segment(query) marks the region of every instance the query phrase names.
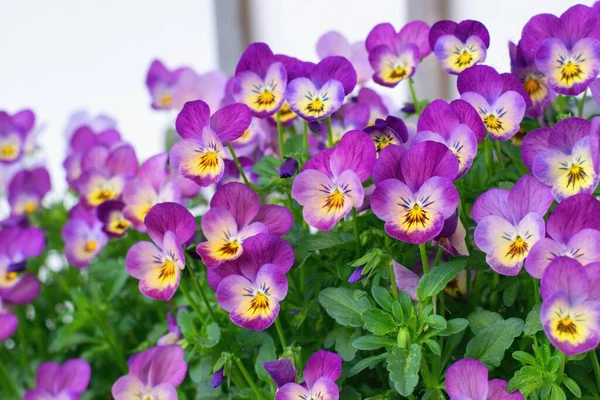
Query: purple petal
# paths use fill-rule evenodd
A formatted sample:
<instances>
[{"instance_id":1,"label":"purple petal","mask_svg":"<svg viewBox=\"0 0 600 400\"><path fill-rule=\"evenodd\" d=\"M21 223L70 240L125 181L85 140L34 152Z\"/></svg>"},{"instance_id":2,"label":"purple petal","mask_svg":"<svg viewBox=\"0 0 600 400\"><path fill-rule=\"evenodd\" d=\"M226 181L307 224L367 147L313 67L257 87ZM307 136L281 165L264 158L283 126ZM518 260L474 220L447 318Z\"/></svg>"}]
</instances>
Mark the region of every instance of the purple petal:
<instances>
[{"instance_id":1,"label":"purple petal","mask_svg":"<svg viewBox=\"0 0 600 400\"><path fill-rule=\"evenodd\" d=\"M423 59L432 52L429 43L429 37L430 27L425 21L416 20L408 23L402 27L398 34L399 43L403 45L411 43L415 45L418 49L420 59Z\"/></svg>"},{"instance_id":2,"label":"purple petal","mask_svg":"<svg viewBox=\"0 0 600 400\"><path fill-rule=\"evenodd\" d=\"M387 179L395 179L404 182L405 180L402 174L401 161L403 156L406 151L401 147L392 145L384 148L380 153L374 165L373 176L375 184L379 184Z\"/></svg>"},{"instance_id":3,"label":"purple petal","mask_svg":"<svg viewBox=\"0 0 600 400\"><path fill-rule=\"evenodd\" d=\"M260 208L260 198L251 188L246 185L236 182L232 182L224 185L218 188L210 202L211 208L217 207L226 209L232 214L237 224L239 229L251 222L256 216Z\"/></svg>"},{"instance_id":4,"label":"purple petal","mask_svg":"<svg viewBox=\"0 0 600 400\"><path fill-rule=\"evenodd\" d=\"M531 98L528 93L524 88L522 83L517 75L510 73L501 74L504 83L502 92L504 93L509 91L513 91L521 95L525 102L527 108L532 107L532 102Z\"/></svg>"},{"instance_id":5,"label":"purple petal","mask_svg":"<svg viewBox=\"0 0 600 400\"><path fill-rule=\"evenodd\" d=\"M209 129L204 129L202 132L203 141L201 142L186 139L176 142L171 149L169 155L169 159L171 164L176 171L184 177L193 181L199 186L206 187L221 180L224 173L224 159L223 161L224 150L219 140L213 132Z\"/></svg>"},{"instance_id":6,"label":"purple petal","mask_svg":"<svg viewBox=\"0 0 600 400\"><path fill-rule=\"evenodd\" d=\"M548 238L544 238L532 246L525 261L525 269L533 278L541 279L550 262L558 256L565 256L562 246L553 240Z\"/></svg>"},{"instance_id":7,"label":"purple petal","mask_svg":"<svg viewBox=\"0 0 600 400\"><path fill-rule=\"evenodd\" d=\"M477 65L467 69L459 74L457 82L457 87L460 94L463 95L464 93L473 92L480 94L487 102L491 104L499 97L502 92L503 84L503 79L497 71L490 66Z\"/></svg>"},{"instance_id":8,"label":"purple petal","mask_svg":"<svg viewBox=\"0 0 600 400\"><path fill-rule=\"evenodd\" d=\"M170 202L156 204L150 211L146 217L144 222L148 230L148 234L156 244L161 245L163 240L163 236L169 231L173 232L181 244L186 243L194 237L196 223L193 215L183 206L179 204Z\"/></svg>"},{"instance_id":9,"label":"purple petal","mask_svg":"<svg viewBox=\"0 0 600 400\"><path fill-rule=\"evenodd\" d=\"M428 38L430 47L432 49L434 49L437 42L441 37L448 35L454 35L458 25L456 22L449 20L440 20L433 24L431 27Z\"/></svg>"},{"instance_id":10,"label":"purple petal","mask_svg":"<svg viewBox=\"0 0 600 400\"><path fill-rule=\"evenodd\" d=\"M356 267L348 279L347 282L352 284L356 283L361 280L366 276L362 274L364 268L364 264L363 266Z\"/></svg>"},{"instance_id":11,"label":"purple petal","mask_svg":"<svg viewBox=\"0 0 600 400\"><path fill-rule=\"evenodd\" d=\"M268 232L279 236L287 234L290 230L293 224L293 216L290 210L285 207L277 205L264 205L260 207L259 211L254 218L253 221L262 223L268 230Z\"/></svg>"},{"instance_id":12,"label":"purple petal","mask_svg":"<svg viewBox=\"0 0 600 400\"><path fill-rule=\"evenodd\" d=\"M0 342L5 340L11 337L17 329L18 325L18 320L17 316L5 310L2 310L0 305Z\"/></svg>"},{"instance_id":13,"label":"purple petal","mask_svg":"<svg viewBox=\"0 0 600 400\"><path fill-rule=\"evenodd\" d=\"M417 299L416 291L420 278L416 273L408 269L394 260L392 260L395 278L395 283L398 291L406 291L412 299L416 301Z\"/></svg>"},{"instance_id":14,"label":"purple petal","mask_svg":"<svg viewBox=\"0 0 600 400\"><path fill-rule=\"evenodd\" d=\"M44 389L52 393L54 392L55 384L60 375L61 369L60 365L55 362L43 362L38 368L36 378L36 386L41 389Z\"/></svg>"},{"instance_id":15,"label":"purple petal","mask_svg":"<svg viewBox=\"0 0 600 400\"><path fill-rule=\"evenodd\" d=\"M524 400L523 395L518 390L510 393L507 392L507 381L500 379L491 379L488 384L488 391L487 398L495 400Z\"/></svg>"},{"instance_id":16,"label":"purple petal","mask_svg":"<svg viewBox=\"0 0 600 400\"><path fill-rule=\"evenodd\" d=\"M527 215L532 212L536 213L543 217L550 207L553 202L553 198L550 188L537 180L530 173L520 178L510 191L507 201L508 209L515 221L519 221Z\"/></svg>"},{"instance_id":17,"label":"purple petal","mask_svg":"<svg viewBox=\"0 0 600 400\"><path fill-rule=\"evenodd\" d=\"M558 122L552 129L552 133L548 137L548 147L558 150L564 153L571 153L578 142L582 139L588 136L593 136L592 124L591 122L581 118L567 118Z\"/></svg>"},{"instance_id":18,"label":"purple petal","mask_svg":"<svg viewBox=\"0 0 600 400\"><path fill-rule=\"evenodd\" d=\"M417 123L417 132L426 131L430 131L435 132L445 137L456 128L456 127L461 122L449 104L443 100L439 99L431 102L427 106L423 111Z\"/></svg>"},{"instance_id":19,"label":"purple petal","mask_svg":"<svg viewBox=\"0 0 600 400\"><path fill-rule=\"evenodd\" d=\"M82 394L87 390L91 377L91 367L87 360L81 359L70 359L61 365L59 373L54 383L55 392L68 391L78 395Z\"/></svg>"},{"instance_id":20,"label":"purple petal","mask_svg":"<svg viewBox=\"0 0 600 400\"><path fill-rule=\"evenodd\" d=\"M570 47L583 38L600 38L600 23L597 12L588 6L582 5L574 5L564 12L560 18L560 25L556 27L554 32L556 37L563 41Z\"/></svg>"},{"instance_id":21,"label":"purple petal","mask_svg":"<svg viewBox=\"0 0 600 400\"><path fill-rule=\"evenodd\" d=\"M472 219L479 223L484 218L488 216L495 215L506 219L510 218L508 210L508 203L509 191L502 189L490 189L479 196L476 200L472 208L471 215Z\"/></svg>"},{"instance_id":22,"label":"purple petal","mask_svg":"<svg viewBox=\"0 0 600 400\"><path fill-rule=\"evenodd\" d=\"M218 387L223 383L224 377L224 367L214 373L211 382L213 389Z\"/></svg>"},{"instance_id":23,"label":"purple petal","mask_svg":"<svg viewBox=\"0 0 600 400\"><path fill-rule=\"evenodd\" d=\"M330 56L342 56L349 59L351 55L351 48L349 42L342 34L337 31L329 31L320 37L316 45L316 50L320 60Z\"/></svg>"},{"instance_id":24,"label":"purple petal","mask_svg":"<svg viewBox=\"0 0 600 400\"><path fill-rule=\"evenodd\" d=\"M457 361L450 366L446 372L446 391L451 398L463 399L467 398L481 400L488 398L488 372L486 366L478 360L465 358Z\"/></svg>"},{"instance_id":25,"label":"purple petal","mask_svg":"<svg viewBox=\"0 0 600 400\"><path fill-rule=\"evenodd\" d=\"M450 105L454 113L459 119L460 123L465 125L469 127L472 131L476 137L478 142L484 140L486 132L485 126L482 121L477 112L468 102L458 99L451 102Z\"/></svg>"},{"instance_id":26,"label":"purple petal","mask_svg":"<svg viewBox=\"0 0 600 400\"><path fill-rule=\"evenodd\" d=\"M147 182L158 192L167 178L169 174L167 167L168 163L168 153L159 153L145 161L140 167L138 173L138 179Z\"/></svg>"},{"instance_id":27,"label":"purple petal","mask_svg":"<svg viewBox=\"0 0 600 400\"><path fill-rule=\"evenodd\" d=\"M480 63L485 61L487 53L485 44L478 36L471 36L464 41L453 35L443 35L437 40L433 49L435 56L439 60L442 67L445 71L451 74L458 75L466 69Z\"/></svg>"},{"instance_id":28,"label":"purple petal","mask_svg":"<svg viewBox=\"0 0 600 400\"><path fill-rule=\"evenodd\" d=\"M283 64L279 62L273 62L266 71L264 77L253 71L248 71L236 74L233 84L233 96L236 101L247 105L250 109L255 117L262 118L272 115L281 108L286 97L285 92L288 81L287 73Z\"/></svg>"},{"instance_id":29,"label":"purple petal","mask_svg":"<svg viewBox=\"0 0 600 400\"><path fill-rule=\"evenodd\" d=\"M33 275L28 273L21 276L16 284L6 291L3 288L0 292L3 300L9 303L16 304L27 304L33 301L39 294L41 290L41 286L37 278Z\"/></svg>"},{"instance_id":30,"label":"purple petal","mask_svg":"<svg viewBox=\"0 0 600 400\"><path fill-rule=\"evenodd\" d=\"M277 390L274 400L286 400L307 399L311 398L312 394L310 390L299 384L291 382L284 385Z\"/></svg>"},{"instance_id":31,"label":"purple petal","mask_svg":"<svg viewBox=\"0 0 600 400\"><path fill-rule=\"evenodd\" d=\"M174 387L179 386L185 378L187 371L187 365L184 359L184 352L181 346L177 345L170 345L157 347L152 358L152 367L149 374L149 380L154 385L167 383ZM129 371L133 374L135 369L131 366Z\"/></svg>"},{"instance_id":32,"label":"purple petal","mask_svg":"<svg viewBox=\"0 0 600 400\"><path fill-rule=\"evenodd\" d=\"M331 169L334 176L339 176L343 171L350 170L354 171L362 183L371 177L373 170L373 165L376 159L376 155L375 146L367 134L362 131L354 130L346 133L336 147L331 156L330 161Z\"/></svg>"},{"instance_id":33,"label":"purple petal","mask_svg":"<svg viewBox=\"0 0 600 400\"><path fill-rule=\"evenodd\" d=\"M136 176L138 169L138 160L134 148L129 145L123 145L112 151L107 158L105 166L107 171L113 176L118 175L125 175L131 177Z\"/></svg>"},{"instance_id":34,"label":"purple petal","mask_svg":"<svg viewBox=\"0 0 600 400\"><path fill-rule=\"evenodd\" d=\"M583 229L591 229L600 230L600 204L592 195L586 194L579 194L568 198L559 203L549 217L547 224L547 229L548 235L558 242L566 244L574 234Z\"/></svg>"},{"instance_id":35,"label":"purple petal","mask_svg":"<svg viewBox=\"0 0 600 400\"><path fill-rule=\"evenodd\" d=\"M351 93L356 85L357 78L356 73L351 63L345 58L341 56L330 56L319 62L312 72L311 79L315 84L319 88L325 85L326 82L333 79L341 83L343 87L345 96Z\"/></svg>"},{"instance_id":36,"label":"purple petal","mask_svg":"<svg viewBox=\"0 0 600 400\"><path fill-rule=\"evenodd\" d=\"M574 305L583 301L587 298L589 291L589 287L588 276L583 266L577 261L568 257L558 257L549 264L544 273L541 282L540 294L543 300L546 300L556 293L560 292Z\"/></svg>"},{"instance_id":37,"label":"purple petal","mask_svg":"<svg viewBox=\"0 0 600 400\"><path fill-rule=\"evenodd\" d=\"M176 129L180 136L185 139L200 139L200 136L204 128L210 124L210 110L207 104L201 100L197 100L186 103L180 113L178 114L176 122Z\"/></svg>"},{"instance_id":38,"label":"purple petal","mask_svg":"<svg viewBox=\"0 0 600 400\"><path fill-rule=\"evenodd\" d=\"M252 115L249 108L243 104L233 104L224 107L215 112L210 119L210 127L217 135L222 143L230 142L240 137L250 125L252 119Z\"/></svg>"},{"instance_id":39,"label":"purple petal","mask_svg":"<svg viewBox=\"0 0 600 400\"><path fill-rule=\"evenodd\" d=\"M292 361L288 358L283 358L273 361L265 362L262 364L264 368L269 375L272 379L278 389L288 383L294 383L296 380L296 370Z\"/></svg>"},{"instance_id":40,"label":"purple petal","mask_svg":"<svg viewBox=\"0 0 600 400\"><path fill-rule=\"evenodd\" d=\"M535 157L543 151L549 148L548 140L552 132L552 128L539 128L528 133L523 140L521 148L522 158L524 164L531 170L532 170Z\"/></svg>"},{"instance_id":41,"label":"purple petal","mask_svg":"<svg viewBox=\"0 0 600 400\"><path fill-rule=\"evenodd\" d=\"M456 29L455 34L457 37L464 41L471 36L476 36L482 41L486 48L489 47L490 43L489 33L485 25L478 21L472 20L464 20L459 23Z\"/></svg>"},{"instance_id":42,"label":"purple petal","mask_svg":"<svg viewBox=\"0 0 600 400\"><path fill-rule=\"evenodd\" d=\"M317 87L310 79L301 77L290 82L286 88L285 97L293 111L308 121L313 121L323 119L330 115L341 107L345 96L343 85L340 81L331 79L323 83Z\"/></svg>"},{"instance_id":43,"label":"purple petal","mask_svg":"<svg viewBox=\"0 0 600 400\"><path fill-rule=\"evenodd\" d=\"M531 59L535 58L536 53L542 44L546 39L551 38L556 27L560 25L560 21L558 17L550 14L540 14L531 18L527 24L523 28L520 45L526 55Z\"/></svg>"},{"instance_id":44,"label":"purple petal","mask_svg":"<svg viewBox=\"0 0 600 400\"><path fill-rule=\"evenodd\" d=\"M417 191L428 179L435 176L447 178L451 181L457 177L458 171L458 162L455 156L448 149L445 145L438 143L429 141L415 144L404 154L401 160L402 171L407 184L413 191Z\"/></svg>"},{"instance_id":45,"label":"purple petal","mask_svg":"<svg viewBox=\"0 0 600 400\"><path fill-rule=\"evenodd\" d=\"M342 368L342 359L338 354L320 349L309 358L303 372L303 376L306 384L310 389L320 377L327 377L335 382L341 374Z\"/></svg>"},{"instance_id":46,"label":"purple petal","mask_svg":"<svg viewBox=\"0 0 600 400\"><path fill-rule=\"evenodd\" d=\"M235 76L245 71L251 71L255 72L263 77L273 61L273 53L267 44L263 43L252 43L247 48L242 55L236 67Z\"/></svg>"}]
</instances>

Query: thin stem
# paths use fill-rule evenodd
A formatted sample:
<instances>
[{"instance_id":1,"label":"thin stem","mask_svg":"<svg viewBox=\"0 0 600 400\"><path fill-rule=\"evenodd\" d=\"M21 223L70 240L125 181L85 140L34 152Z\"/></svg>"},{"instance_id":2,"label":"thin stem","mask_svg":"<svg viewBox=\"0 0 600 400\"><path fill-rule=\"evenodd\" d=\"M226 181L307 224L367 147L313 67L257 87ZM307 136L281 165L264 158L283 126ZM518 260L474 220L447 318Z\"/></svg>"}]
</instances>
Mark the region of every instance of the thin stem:
<instances>
[{"instance_id":1,"label":"thin stem","mask_svg":"<svg viewBox=\"0 0 600 400\"><path fill-rule=\"evenodd\" d=\"M562 382L566 361L566 357L564 353L560 352L559 353L561 359L560 362L560 366L558 378L557 382Z\"/></svg>"},{"instance_id":2,"label":"thin stem","mask_svg":"<svg viewBox=\"0 0 600 400\"><path fill-rule=\"evenodd\" d=\"M238 356L234 358L234 359L237 366L239 370L242 374L247 383L252 390L255 394L257 399L263 400L264 398L256 385L241 361Z\"/></svg>"},{"instance_id":3,"label":"thin stem","mask_svg":"<svg viewBox=\"0 0 600 400\"><path fill-rule=\"evenodd\" d=\"M398 293L399 295L398 289L396 284L395 273L393 265L394 264L390 262L389 266L390 270L390 278L392 289L393 294L395 299L398 299Z\"/></svg>"},{"instance_id":4,"label":"thin stem","mask_svg":"<svg viewBox=\"0 0 600 400\"><path fill-rule=\"evenodd\" d=\"M505 168L505 166L503 157L499 141L494 141L494 149L496 153L497 158L501 168L503 171Z\"/></svg>"},{"instance_id":5,"label":"thin stem","mask_svg":"<svg viewBox=\"0 0 600 400\"><path fill-rule=\"evenodd\" d=\"M217 321L217 317L213 310L211 305L207 297L199 283L196 275L193 269L194 263L191 257L187 256L188 269L190 273L195 290L199 293L203 300L210 314L213 321Z\"/></svg>"},{"instance_id":6,"label":"thin stem","mask_svg":"<svg viewBox=\"0 0 600 400\"><path fill-rule=\"evenodd\" d=\"M179 287L181 290L184 296L191 307L198 316L199 318L203 320L203 324L205 322L204 319L203 313L201 311L199 306L193 298L184 284L180 284Z\"/></svg>"},{"instance_id":7,"label":"thin stem","mask_svg":"<svg viewBox=\"0 0 600 400\"><path fill-rule=\"evenodd\" d=\"M254 185L251 184L246 175L233 148L231 144L228 141L227 145L230 152L234 160L236 166L245 184L249 186L254 189Z\"/></svg>"},{"instance_id":8,"label":"thin stem","mask_svg":"<svg viewBox=\"0 0 600 400\"><path fill-rule=\"evenodd\" d=\"M589 351L594 371L594 373L598 390L600 391L600 365L597 356L594 350Z\"/></svg>"},{"instance_id":9,"label":"thin stem","mask_svg":"<svg viewBox=\"0 0 600 400\"><path fill-rule=\"evenodd\" d=\"M281 120L281 117L279 112L276 113L276 118L278 137L280 156L281 160L283 160L285 155L284 141L283 134L283 128Z\"/></svg>"},{"instance_id":10,"label":"thin stem","mask_svg":"<svg viewBox=\"0 0 600 400\"><path fill-rule=\"evenodd\" d=\"M285 350L287 346L286 342L285 333L281 324L280 318L276 318L275 321L275 325L280 342L282 346L282 351L286 351Z\"/></svg>"},{"instance_id":11,"label":"thin stem","mask_svg":"<svg viewBox=\"0 0 600 400\"><path fill-rule=\"evenodd\" d=\"M414 86L414 82L412 78L409 78L408 82L413 102L413 104L415 108L415 113L420 117L421 113L419 102L417 98L416 91Z\"/></svg>"},{"instance_id":12,"label":"thin stem","mask_svg":"<svg viewBox=\"0 0 600 400\"><path fill-rule=\"evenodd\" d=\"M535 278L532 277L533 281L534 288L534 292L535 304L541 303L541 300L539 286L539 281Z\"/></svg>"},{"instance_id":13,"label":"thin stem","mask_svg":"<svg viewBox=\"0 0 600 400\"><path fill-rule=\"evenodd\" d=\"M486 170L488 174L488 178L490 178L494 175L492 160L492 151L491 138L490 140L487 136L484 140L484 150L485 162Z\"/></svg>"},{"instance_id":14,"label":"thin stem","mask_svg":"<svg viewBox=\"0 0 600 400\"><path fill-rule=\"evenodd\" d=\"M306 152L307 158L309 158L309 154L308 137L308 124L306 120L304 120L303 125L303 147L304 147Z\"/></svg>"},{"instance_id":15,"label":"thin stem","mask_svg":"<svg viewBox=\"0 0 600 400\"><path fill-rule=\"evenodd\" d=\"M583 115L583 111L585 102L587 95L587 90L585 90L582 96L581 100L578 104L578 117L580 117L580 119Z\"/></svg>"},{"instance_id":16,"label":"thin stem","mask_svg":"<svg viewBox=\"0 0 600 400\"><path fill-rule=\"evenodd\" d=\"M356 247L357 255L360 255L361 250L360 235L359 231L357 215L356 210L355 208L352 208L352 217L354 236Z\"/></svg>"},{"instance_id":17,"label":"thin stem","mask_svg":"<svg viewBox=\"0 0 600 400\"><path fill-rule=\"evenodd\" d=\"M437 250L435 258L433 263L433 267L434 267L438 266L442 256L444 250L442 246L439 246Z\"/></svg>"},{"instance_id":18,"label":"thin stem","mask_svg":"<svg viewBox=\"0 0 600 400\"><path fill-rule=\"evenodd\" d=\"M427 257L426 246L424 243L419 245L420 254L422 263L423 273L426 274L429 272L428 260Z\"/></svg>"},{"instance_id":19,"label":"thin stem","mask_svg":"<svg viewBox=\"0 0 600 400\"><path fill-rule=\"evenodd\" d=\"M328 116L326 119L327 128L328 138L328 148L332 148L334 146L332 129L331 122L331 116Z\"/></svg>"}]
</instances>

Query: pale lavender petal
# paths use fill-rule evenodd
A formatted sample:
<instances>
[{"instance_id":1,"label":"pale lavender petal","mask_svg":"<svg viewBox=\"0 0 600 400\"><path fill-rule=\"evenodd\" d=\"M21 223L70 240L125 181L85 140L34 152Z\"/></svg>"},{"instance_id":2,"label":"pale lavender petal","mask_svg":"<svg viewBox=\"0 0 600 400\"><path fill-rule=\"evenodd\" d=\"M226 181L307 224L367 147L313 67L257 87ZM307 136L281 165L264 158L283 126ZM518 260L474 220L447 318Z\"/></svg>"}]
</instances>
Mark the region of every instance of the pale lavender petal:
<instances>
[{"instance_id":1,"label":"pale lavender petal","mask_svg":"<svg viewBox=\"0 0 600 400\"><path fill-rule=\"evenodd\" d=\"M549 137L552 132L552 128L539 128L528 133L523 140L521 147L522 159L524 164L531 170L533 169L533 162L537 155L548 149L549 146L548 141Z\"/></svg>"},{"instance_id":2,"label":"pale lavender petal","mask_svg":"<svg viewBox=\"0 0 600 400\"><path fill-rule=\"evenodd\" d=\"M555 294L561 292L569 301L573 305L580 303L587 298L589 291L589 285L588 276L583 266L577 261L568 257L558 257L551 262L546 269L541 280L540 291L542 300L546 300Z\"/></svg>"},{"instance_id":3,"label":"pale lavender petal","mask_svg":"<svg viewBox=\"0 0 600 400\"><path fill-rule=\"evenodd\" d=\"M472 219L479 223L484 218L488 216L495 215L506 219L510 218L508 211L508 203L509 191L502 189L490 189L479 196L473 205L471 213Z\"/></svg>"},{"instance_id":4,"label":"pale lavender petal","mask_svg":"<svg viewBox=\"0 0 600 400\"><path fill-rule=\"evenodd\" d=\"M410 296L413 300L417 300L416 290L419 282L420 277L414 272L408 269L394 260L392 260L395 278L395 283L398 291L406 291Z\"/></svg>"}]
</instances>

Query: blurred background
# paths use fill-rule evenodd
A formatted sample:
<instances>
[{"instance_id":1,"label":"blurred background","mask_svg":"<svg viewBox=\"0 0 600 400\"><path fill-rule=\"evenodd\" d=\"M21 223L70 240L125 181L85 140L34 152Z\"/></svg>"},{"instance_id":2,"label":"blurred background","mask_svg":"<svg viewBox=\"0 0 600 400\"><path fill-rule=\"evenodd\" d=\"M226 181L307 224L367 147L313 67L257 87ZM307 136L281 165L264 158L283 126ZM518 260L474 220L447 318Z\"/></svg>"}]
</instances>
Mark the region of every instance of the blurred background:
<instances>
[{"instance_id":1,"label":"blurred background","mask_svg":"<svg viewBox=\"0 0 600 400\"><path fill-rule=\"evenodd\" d=\"M372 27L381 22L390 22L398 29L409 20L422 19L430 24L441 19L475 19L485 24L490 32L491 44L486 62L502 72L509 71L508 40L519 40L522 27L531 16L540 13L560 14L577 1L567 0L505 0L496 2L468 0L311 0L293 1L271 0L105 0L0 0L0 108L12 113L26 107L33 108L37 117L37 125L43 129L40 140L46 152L56 194L66 187L62 165L66 144L64 130L71 112L84 109L94 114L104 113L116 119L123 137L134 145L141 161L164 149L164 131L176 115L152 110L145 82L146 73L151 61L159 57L169 68L187 64L199 73L220 69L231 75L241 53L250 42L259 41L267 42L275 53L283 53L310 61L317 61L315 45L321 34L336 29L352 42L365 39ZM455 77L446 76L431 55L415 74L419 98L455 97ZM393 89L380 88L381 92L391 97L398 106L409 99L405 83ZM594 1L582 1L590 6Z\"/></svg>"}]
</instances>

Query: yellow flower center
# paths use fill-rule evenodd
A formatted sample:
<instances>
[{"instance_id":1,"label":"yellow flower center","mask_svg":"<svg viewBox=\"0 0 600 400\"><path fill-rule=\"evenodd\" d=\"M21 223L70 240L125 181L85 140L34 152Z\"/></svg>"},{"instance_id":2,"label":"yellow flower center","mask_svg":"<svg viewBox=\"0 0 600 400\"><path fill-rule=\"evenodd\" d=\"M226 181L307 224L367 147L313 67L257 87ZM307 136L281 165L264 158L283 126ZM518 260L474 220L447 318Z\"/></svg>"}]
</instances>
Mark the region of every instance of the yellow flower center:
<instances>
[{"instance_id":1,"label":"yellow flower center","mask_svg":"<svg viewBox=\"0 0 600 400\"><path fill-rule=\"evenodd\" d=\"M403 225L407 225L407 229L414 227L417 228L420 226L424 228L426 224L429 219L427 211L418 204L416 203L404 213L403 221Z\"/></svg>"},{"instance_id":2,"label":"yellow flower center","mask_svg":"<svg viewBox=\"0 0 600 400\"><path fill-rule=\"evenodd\" d=\"M577 325L576 325L574 320L571 319L569 315L566 316L561 318L558 322L556 328L559 333L565 335L569 335L573 337L577 336Z\"/></svg>"},{"instance_id":3,"label":"yellow flower center","mask_svg":"<svg viewBox=\"0 0 600 400\"><path fill-rule=\"evenodd\" d=\"M97 242L94 240L88 240L85 245L84 248L85 251L89 253L90 252L92 252L97 249Z\"/></svg>"},{"instance_id":4,"label":"yellow flower center","mask_svg":"<svg viewBox=\"0 0 600 400\"><path fill-rule=\"evenodd\" d=\"M164 107L170 107L173 103L173 99L172 95L168 94L164 94L160 99L160 104Z\"/></svg>"},{"instance_id":5,"label":"yellow flower center","mask_svg":"<svg viewBox=\"0 0 600 400\"><path fill-rule=\"evenodd\" d=\"M17 278L18 274L17 272L11 271L6 274L6 281L9 282L10 282Z\"/></svg>"},{"instance_id":6,"label":"yellow flower center","mask_svg":"<svg viewBox=\"0 0 600 400\"><path fill-rule=\"evenodd\" d=\"M502 131L503 127L502 121L495 115L493 114L487 114L483 119L483 121L488 130L496 132Z\"/></svg>"},{"instance_id":7,"label":"yellow flower center","mask_svg":"<svg viewBox=\"0 0 600 400\"><path fill-rule=\"evenodd\" d=\"M205 152L200 156L200 160L198 166L201 172L208 170L212 170L218 166L219 162L219 158L218 152L211 150Z\"/></svg>"},{"instance_id":8,"label":"yellow flower center","mask_svg":"<svg viewBox=\"0 0 600 400\"><path fill-rule=\"evenodd\" d=\"M269 90L268 89L264 89L264 91L259 94L258 95L255 102L258 106L271 106L276 103L275 102L275 94Z\"/></svg>"},{"instance_id":9,"label":"yellow flower center","mask_svg":"<svg viewBox=\"0 0 600 400\"><path fill-rule=\"evenodd\" d=\"M231 257L235 256L238 252L240 247L241 247L240 244L238 240L232 240L234 241L224 243L223 245L218 248L217 252L223 257Z\"/></svg>"},{"instance_id":10,"label":"yellow flower center","mask_svg":"<svg viewBox=\"0 0 600 400\"><path fill-rule=\"evenodd\" d=\"M37 208L37 204L35 202L31 201L25 204L24 209L25 213L30 214L34 212Z\"/></svg>"},{"instance_id":11,"label":"yellow flower center","mask_svg":"<svg viewBox=\"0 0 600 400\"><path fill-rule=\"evenodd\" d=\"M563 81L568 84L571 81L578 81L582 79L583 72L581 68L580 64L574 62L570 60L565 63L558 62L561 64L560 73L560 77L561 81Z\"/></svg>"},{"instance_id":12,"label":"yellow flower center","mask_svg":"<svg viewBox=\"0 0 600 400\"><path fill-rule=\"evenodd\" d=\"M509 248L505 256L512 259L525 257L528 252L529 248L528 244L521 236L517 236L514 241L510 244Z\"/></svg>"},{"instance_id":13,"label":"yellow flower center","mask_svg":"<svg viewBox=\"0 0 600 400\"><path fill-rule=\"evenodd\" d=\"M408 76L408 71L405 67L398 65L397 64L392 70L389 76L390 79L403 79Z\"/></svg>"},{"instance_id":14,"label":"yellow flower center","mask_svg":"<svg viewBox=\"0 0 600 400\"><path fill-rule=\"evenodd\" d=\"M176 272L176 268L175 264L172 259L167 258L164 262L160 269L159 276L158 274L158 279L162 282L168 281L170 282L173 278L174 277Z\"/></svg>"},{"instance_id":15,"label":"yellow flower center","mask_svg":"<svg viewBox=\"0 0 600 400\"><path fill-rule=\"evenodd\" d=\"M574 189L576 185L583 185L585 182L588 176L584 169L582 165L584 163L578 164L573 163L568 170L567 175L567 187L572 186ZM560 169L565 169L564 167Z\"/></svg>"},{"instance_id":16,"label":"yellow flower center","mask_svg":"<svg viewBox=\"0 0 600 400\"><path fill-rule=\"evenodd\" d=\"M252 312L252 314L260 313L260 314L268 312L270 309L270 303L267 294L259 291L255 295L251 301L248 311Z\"/></svg>"},{"instance_id":17,"label":"yellow flower center","mask_svg":"<svg viewBox=\"0 0 600 400\"><path fill-rule=\"evenodd\" d=\"M464 49L460 52L456 58L455 64L460 68L462 68L468 66L472 63L474 59L473 54L466 49Z\"/></svg>"},{"instance_id":18,"label":"yellow flower center","mask_svg":"<svg viewBox=\"0 0 600 400\"><path fill-rule=\"evenodd\" d=\"M319 97L316 98L307 104L306 110L311 113L321 113L323 112L325 108L325 104L323 100Z\"/></svg>"},{"instance_id":19,"label":"yellow flower center","mask_svg":"<svg viewBox=\"0 0 600 400\"><path fill-rule=\"evenodd\" d=\"M540 82L536 79L532 77L528 77L524 83L523 86L525 90L530 96L534 96L535 94L541 90L541 86Z\"/></svg>"},{"instance_id":20,"label":"yellow flower center","mask_svg":"<svg viewBox=\"0 0 600 400\"><path fill-rule=\"evenodd\" d=\"M326 198L323 208L326 208L329 213L333 210L336 211L343 208L345 203L345 197L343 193L337 188Z\"/></svg>"},{"instance_id":21,"label":"yellow flower center","mask_svg":"<svg viewBox=\"0 0 600 400\"><path fill-rule=\"evenodd\" d=\"M17 153L17 149L16 146L10 144L6 144L1 148L0 153L1 154L3 158L8 159L15 157Z\"/></svg>"}]
</instances>

